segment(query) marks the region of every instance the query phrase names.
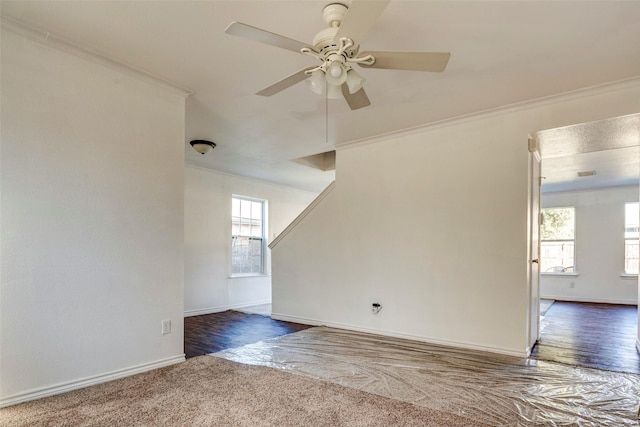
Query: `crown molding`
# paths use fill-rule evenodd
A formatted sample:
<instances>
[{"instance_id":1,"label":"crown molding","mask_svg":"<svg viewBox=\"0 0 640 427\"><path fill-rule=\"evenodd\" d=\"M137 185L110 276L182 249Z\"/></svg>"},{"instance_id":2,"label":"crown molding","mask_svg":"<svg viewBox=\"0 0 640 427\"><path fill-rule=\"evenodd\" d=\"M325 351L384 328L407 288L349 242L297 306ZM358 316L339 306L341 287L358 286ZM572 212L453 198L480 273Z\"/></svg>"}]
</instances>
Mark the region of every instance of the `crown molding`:
<instances>
[{"instance_id":1,"label":"crown molding","mask_svg":"<svg viewBox=\"0 0 640 427\"><path fill-rule=\"evenodd\" d=\"M76 43L63 37L38 28L33 27L22 22L8 17L2 16L0 19L2 29L7 30L31 40L101 65L119 71L136 78L144 80L168 90L182 97L186 98L195 93L193 90L178 84L167 79L124 62L92 49Z\"/></svg>"},{"instance_id":2,"label":"crown molding","mask_svg":"<svg viewBox=\"0 0 640 427\"><path fill-rule=\"evenodd\" d=\"M462 124L510 113L514 113L533 108L537 108L606 93L614 91L622 91L640 87L640 77L633 78L601 84L558 94L533 99L463 115L427 123L408 128L373 136L335 144L336 151L382 142L390 139L409 136L431 130Z\"/></svg>"}]
</instances>

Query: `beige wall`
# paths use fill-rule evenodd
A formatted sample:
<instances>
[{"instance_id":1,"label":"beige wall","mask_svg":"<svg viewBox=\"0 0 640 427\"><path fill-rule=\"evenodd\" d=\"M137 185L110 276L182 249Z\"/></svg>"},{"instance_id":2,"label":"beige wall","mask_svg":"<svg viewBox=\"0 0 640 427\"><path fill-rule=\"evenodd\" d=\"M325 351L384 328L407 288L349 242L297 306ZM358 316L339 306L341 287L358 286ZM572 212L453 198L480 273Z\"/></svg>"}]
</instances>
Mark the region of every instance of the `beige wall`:
<instances>
[{"instance_id":1,"label":"beige wall","mask_svg":"<svg viewBox=\"0 0 640 427\"><path fill-rule=\"evenodd\" d=\"M59 392L183 360L183 229L184 97L135 78L29 40L10 32L2 31L2 139L1 180L0 373L0 405ZM172 333L161 335L162 320L172 320Z\"/></svg>"},{"instance_id":2,"label":"beige wall","mask_svg":"<svg viewBox=\"0 0 640 427\"><path fill-rule=\"evenodd\" d=\"M196 315L222 311L227 309L271 302L270 250L267 250L267 274L263 276L230 278L231 260L230 255L231 233L231 199L233 194L267 200L268 212L267 236L268 243L287 226L318 194L190 166L186 166L185 174L185 315Z\"/></svg>"},{"instance_id":3,"label":"beige wall","mask_svg":"<svg viewBox=\"0 0 640 427\"><path fill-rule=\"evenodd\" d=\"M624 216L625 202L638 202L638 186L585 191L545 194L542 198L542 207L555 207L574 206L576 217L576 276L541 275L541 297L561 300L627 304L638 304L637 277L621 277L624 270Z\"/></svg>"},{"instance_id":4,"label":"beige wall","mask_svg":"<svg viewBox=\"0 0 640 427\"><path fill-rule=\"evenodd\" d=\"M523 356L528 350L526 341L528 312L527 191L529 185L527 139L534 131L633 113L640 110L640 80L567 95L386 136L361 143L339 147L335 189L273 251L273 312L276 318L354 329ZM377 316L371 313L371 302L380 302L384 308Z\"/></svg>"}]
</instances>

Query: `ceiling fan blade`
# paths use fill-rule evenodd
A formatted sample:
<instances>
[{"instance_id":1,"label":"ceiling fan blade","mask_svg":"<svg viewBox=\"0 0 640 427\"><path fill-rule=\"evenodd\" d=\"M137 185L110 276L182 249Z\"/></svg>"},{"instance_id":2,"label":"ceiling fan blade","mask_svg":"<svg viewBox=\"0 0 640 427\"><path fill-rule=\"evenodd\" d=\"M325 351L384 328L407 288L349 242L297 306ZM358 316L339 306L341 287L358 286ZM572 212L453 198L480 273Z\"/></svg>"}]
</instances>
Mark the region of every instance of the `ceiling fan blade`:
<instances>
[{"instance_id":1,"label":"ceiling fan blade","mask_svg":"<svg viewBox=\"0 0 640 427\"><path fill-rule=\"evenodd\" d=\"M311 66L303 69L294 73L267 87L256 93L256 95L267 96L271 96L300 82L304 80L310 76L306 72L306 71L317 68L316 66Z\"/></svg>"},{"instance_id":2,"label":"ceiling fan blade","mask_svg":"<svg viewBox=\"0 0 640 427\"><path fill-rule=\"evenodd\" d=\"M233 22L225 29L225 33L241 37L266 44L300 53L302 48L308 48L315 52L315 49L305 43L271 32L239 22Z\"/></svg>"},{"instance_id":3,"label":"ceiling fan blade","mask_svg":"<svg viewBox=\"0 0 640 427\"><path fill-rule=\"evenodd\" d=\"M407 70L437 72L442 72L446 67L451 54L448 52L411 52L389 51L370 51L366 52L362 52L357 56L362 57L368 55L372 55L376 58L375 63L371 65L367 65L360 63L359 65L366 68L373 68Z\"/></svg>"},{"instance_id":4,"label":"ceiling fan blade","mask_svg":"<svg viewBox=\"0 0 640 427\"><path fill-rule=\"evenodd\" d=\"M346 37L351 38L357 45L361 42L364 36L377 20L386 7L390 0L353 0L346 13L334 38L334 42L338 42L341 37Z\"/></svg>"},{"instance_id":5,"label":"ceiling fan blade","mask_svg":"<svg viewBox=\"0 0 640 427\"><path fill-rule=\"evenodd\" d=\"M348 86L345 82L341 87L343 95L349 106L351 110L355 110L371 105L370 101L363 87L352 95L349 91Z\"/></svg>"}]
</instances>

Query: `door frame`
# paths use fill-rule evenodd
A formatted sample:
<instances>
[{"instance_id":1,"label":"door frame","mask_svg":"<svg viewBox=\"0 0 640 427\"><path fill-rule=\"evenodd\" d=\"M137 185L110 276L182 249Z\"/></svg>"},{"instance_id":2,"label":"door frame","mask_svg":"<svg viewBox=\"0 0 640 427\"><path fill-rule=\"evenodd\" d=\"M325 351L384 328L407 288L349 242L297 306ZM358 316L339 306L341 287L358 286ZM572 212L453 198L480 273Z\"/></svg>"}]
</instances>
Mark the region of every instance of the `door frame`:
<instances>
[{"instance_id":1,"label":"door frame","mask_svg":"<svg viewBox=\"0 0 640 427\"><path fill-rule=\"evenodd\" d=\"M531 135L528 140L529 162L528 217L528 269L527 273L528 293L527 337L526 348L527 356L529 356L540 337L540 238L541 198L541 157L537 141Z\"/></svg>"}]
</instances>

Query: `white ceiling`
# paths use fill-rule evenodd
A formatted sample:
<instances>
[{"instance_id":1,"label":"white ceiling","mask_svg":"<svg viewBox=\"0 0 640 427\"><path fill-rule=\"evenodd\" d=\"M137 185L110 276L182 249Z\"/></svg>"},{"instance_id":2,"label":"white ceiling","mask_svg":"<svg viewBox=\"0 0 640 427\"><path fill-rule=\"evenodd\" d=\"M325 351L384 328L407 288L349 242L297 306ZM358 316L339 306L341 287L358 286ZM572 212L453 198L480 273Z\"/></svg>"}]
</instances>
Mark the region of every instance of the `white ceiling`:
<instances>
[{"instance_id":1,"label":"white ceiling","mask_svg":"<svg viewBox=\"0 0 640 427\"><path fill-rule=\"evenodd\" d=\"M302 68L315 64L313 58L225 34L224 30L231 21L240 21L308 43L325 25L320 14L327 1L17 1L1 1L2 15L55 35L116 60L164 78L196 92L187 99L185 146L187 163L319 192L333 179L333 172L316 170L290 160L331 150L338 144L492 108L604 83L640 76L640 1L511 1L408 1L392 0L365 40L361 41L361 50L451 51L452 57L444 74L359 68L372 105L352 112L343 100L329 100L327 121L324 100L310 92L303 82L271 97L255 96L257 91ZM219 145L211 154L200 156L187 145L190 139L211 139Z\"/></svg>"}]
</instances>

